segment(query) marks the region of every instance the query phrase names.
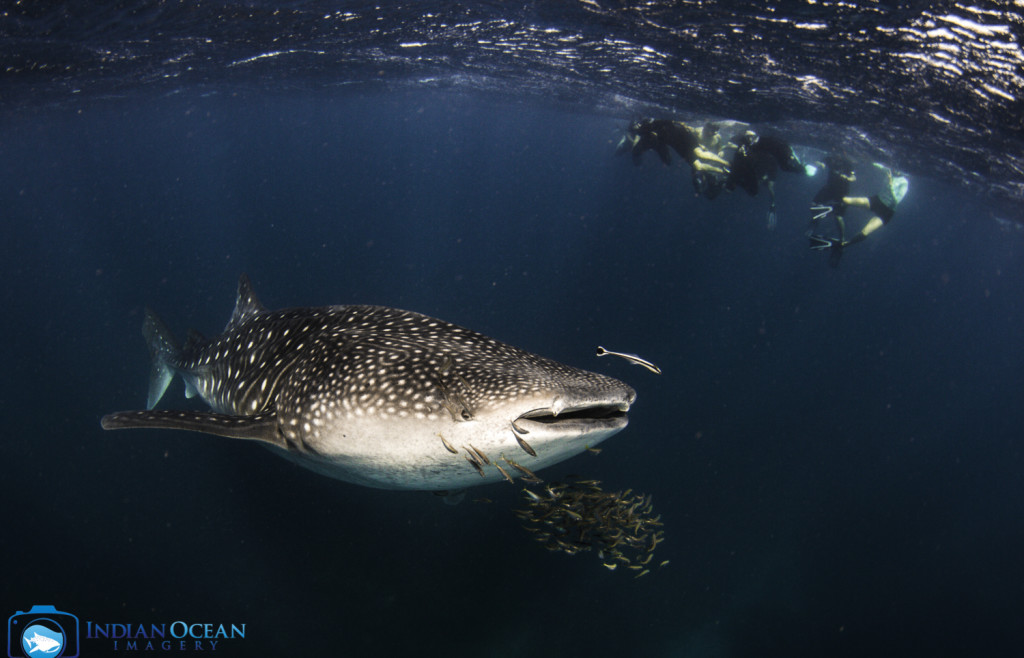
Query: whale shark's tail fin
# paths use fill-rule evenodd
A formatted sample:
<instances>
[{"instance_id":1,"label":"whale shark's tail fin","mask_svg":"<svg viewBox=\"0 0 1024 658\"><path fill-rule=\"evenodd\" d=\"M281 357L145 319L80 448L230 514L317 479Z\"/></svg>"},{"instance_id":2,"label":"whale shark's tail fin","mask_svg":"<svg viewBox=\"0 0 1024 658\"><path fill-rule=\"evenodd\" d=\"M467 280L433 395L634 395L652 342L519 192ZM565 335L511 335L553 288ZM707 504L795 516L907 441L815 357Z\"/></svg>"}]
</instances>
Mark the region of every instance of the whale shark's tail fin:
<instances>
[{"instance_id":1,"label":"whale shark's tail fin","mask_svg":"<svg viewBox=\"0 0 1024 658\"><path fill-rule=\"evenodd\" d=\"M146 307L142 331L147 343L152 359L147 406L147 409L153 409L162 397L174 376L175 372L174 364L179 361L181 352L180 348L170 331L159 317L150 309Z\"/></svg>"}]
</instances>

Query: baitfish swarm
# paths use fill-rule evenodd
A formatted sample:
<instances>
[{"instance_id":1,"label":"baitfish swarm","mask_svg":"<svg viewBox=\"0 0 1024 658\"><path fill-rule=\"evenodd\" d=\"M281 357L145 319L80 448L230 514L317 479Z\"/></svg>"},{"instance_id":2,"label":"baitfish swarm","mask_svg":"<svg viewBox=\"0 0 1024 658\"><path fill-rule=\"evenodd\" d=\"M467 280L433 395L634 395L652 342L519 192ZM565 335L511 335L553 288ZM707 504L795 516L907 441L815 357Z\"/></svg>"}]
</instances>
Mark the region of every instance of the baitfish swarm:
<instances>
[{"instance_id":1,"label":"baitfish swarm","mask_svg":"<svg viewBox=\"0 0 1024 658\"><path fill-rule=\"evenodd\" d=\"M538 494L528 488L523 491L528 507L514 512L524 524L524 528L549 550L566 552L570 556L582 551L595 550L606 568L613 570L620 566L636 572L636 578L648 574L655 547L664 540L660 515L652 517L653 508L650 496L631 492L604 492L597 480L580 480L567 483L551 483ZM668 562L664 561L658 566L665 566Z\"/></svg>"}]
</instances>

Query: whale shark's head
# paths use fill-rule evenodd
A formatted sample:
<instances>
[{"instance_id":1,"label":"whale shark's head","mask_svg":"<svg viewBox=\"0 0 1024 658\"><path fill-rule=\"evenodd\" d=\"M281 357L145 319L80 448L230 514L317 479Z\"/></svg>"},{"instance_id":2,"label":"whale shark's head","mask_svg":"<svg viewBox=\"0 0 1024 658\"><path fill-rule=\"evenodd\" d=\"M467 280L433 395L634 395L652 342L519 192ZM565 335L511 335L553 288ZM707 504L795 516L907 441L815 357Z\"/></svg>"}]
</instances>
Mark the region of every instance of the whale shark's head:
<instances>
[{"instance_id":1,"label":"whale shark's head","mask_svg":"<svg viewBox=\"0 0 1024 658\"><path fill-rule=\"evenodd\" d=\"M419 489L452 489L504 479L503 471L515 476L522 474L509 461L532 471L562 461L610 437L627 425L627 413L637 394L620 380L561 364L457 326L418 314L387 307L333 307L347 327L376 327L372 334L355 329L347 342L329 336L312 344L313 356L295 372L294 395L278 399L278 414L283 435L329 474L371 486Z\"/></svg>"}]
</instances>

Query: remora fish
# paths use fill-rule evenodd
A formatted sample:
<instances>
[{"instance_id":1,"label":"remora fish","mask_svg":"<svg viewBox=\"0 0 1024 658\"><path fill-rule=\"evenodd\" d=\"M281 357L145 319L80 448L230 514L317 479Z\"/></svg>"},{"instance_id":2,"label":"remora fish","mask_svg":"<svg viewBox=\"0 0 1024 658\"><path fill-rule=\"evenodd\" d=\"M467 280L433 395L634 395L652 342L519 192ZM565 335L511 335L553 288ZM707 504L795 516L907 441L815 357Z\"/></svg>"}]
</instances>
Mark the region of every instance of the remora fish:
<instances>
[{"instance_id":1,"label":"remora fish","mask_svg":"<svg viewBox=\"0 0 1024 658\"><path fill-rule=\"evenodd\" d=\"M598 357L603 356L610 355L619 357L628 360L634 364L642 366L651 371L657 374L663 373L658 366L634 354L625 353L608 350L598 345L596 353Z\"/></svg>"},{"instance_id":2,"label":"remora fish","mask_svg":"<svg viewBox=\"0 0 1024 658\"><path fill-rule=\"evenodd\" d=\"M101 419L104 429L141 428L180 429L261 442L307 468L344 481L383 489L453 490L505 479L500 470L487 468L483 477L462 458L447 451L437 439L440 434L454 446L473 445L493 454L521 452L509 427L513 421L528 431L536 456L525 461L534 471L562 461L610 437L627 426L627 411L636 398L634 390L617 379L564 365L438 319L389 307L356 305L266 310L254 295L247 276L240 277L236 308L223 334L208 341L194 334L180 349L163 323L148 309L142 329L153 357L148 404L150 410L113 413ZM185 380L186 396L199 395L213 412L153 410L176 373Z\"/></svg>"}]
</instances>

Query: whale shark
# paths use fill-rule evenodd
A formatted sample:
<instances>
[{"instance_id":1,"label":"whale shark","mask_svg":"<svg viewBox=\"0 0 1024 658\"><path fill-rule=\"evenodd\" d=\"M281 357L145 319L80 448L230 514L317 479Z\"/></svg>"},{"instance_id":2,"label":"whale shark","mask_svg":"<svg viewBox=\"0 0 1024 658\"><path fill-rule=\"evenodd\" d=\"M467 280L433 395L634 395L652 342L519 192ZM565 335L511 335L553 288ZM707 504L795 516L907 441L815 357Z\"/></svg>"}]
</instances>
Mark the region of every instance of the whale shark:
<instances>
[{"instance_id":1,"label":"whale shark","mask_svg":"<svg viewBox=\"0 0 1024 658\"><path fill-rule=\"evenodd\" d=\"M26 637L23 642L32 647L29 651L30 654L39 651L45 654L52 654L59 650L62 646L62 639L57 639L40 635L37 630L32 637Z\"/></svg>"},{"instance_id":2,"label":"whale shark","mask_svg":"<svg viewBox=\"0 0 1024 658\"><path fill-rule=\"evenodd\" d=\"M193 331L182 346L156 314L147 308L142 328L152 359L147 409L106 414L101 421L103 429L149 428L178 429L259 442L281 455L313 471L350 483L383 489L449 491L515 478L536 480L535 471L569 459L624 429L637 394L630 386L614 378L572 367L512 346L457 325L414 312L382 306L348 305L267 310L255 295L247 275L240 276L235 309L222 335L208 339ZM211 411L155 409L175 375L184 379L186 397L200 396Z\"/></svg>"}]
</instances>

